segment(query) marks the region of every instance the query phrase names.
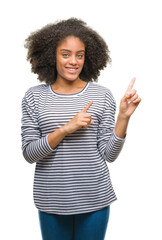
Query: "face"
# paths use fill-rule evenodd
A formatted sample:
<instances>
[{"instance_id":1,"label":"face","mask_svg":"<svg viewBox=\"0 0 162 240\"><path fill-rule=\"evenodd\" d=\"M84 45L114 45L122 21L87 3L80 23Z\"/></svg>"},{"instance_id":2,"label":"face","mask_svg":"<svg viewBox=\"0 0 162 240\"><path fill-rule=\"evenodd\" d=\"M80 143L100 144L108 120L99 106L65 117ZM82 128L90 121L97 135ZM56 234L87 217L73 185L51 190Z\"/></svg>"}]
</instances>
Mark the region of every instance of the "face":
<instances>
[{"instance_id":1,"label":"face","mask_svg":"<svg viewBox=\"0 0 162 240\"><path fill-rule=\"evenodd\" d=\"M61 42L61 44L57 47L56 52L56 62L57 76L57 80L61 79L60 78L67 81L73 81L79 79L79 75L82 70L84 64L85 54L85 47L83 43L84 42L81 42L79 38L72 36L70 36Z\"/></svg>"}]
</instances>

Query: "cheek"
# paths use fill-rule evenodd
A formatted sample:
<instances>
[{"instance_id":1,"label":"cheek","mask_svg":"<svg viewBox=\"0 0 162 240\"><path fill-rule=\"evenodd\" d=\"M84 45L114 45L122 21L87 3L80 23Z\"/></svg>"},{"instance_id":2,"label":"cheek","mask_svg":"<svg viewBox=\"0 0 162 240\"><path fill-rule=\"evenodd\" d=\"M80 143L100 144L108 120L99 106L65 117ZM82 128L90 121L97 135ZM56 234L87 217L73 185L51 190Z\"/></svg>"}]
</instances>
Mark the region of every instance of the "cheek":
<instances>
[{"instance_id":1,"label":"cheek","mask_svg":"<svg viewBox=\"0 0 162 240\"><path fill-rule=\"evenodd\" d=\"M66 61L62 59L58 58L56 58L56 70L59 71L64 68L64 67L66 63Z\"/></svg>"},{"instance_id":2,"label":"cheek","mask_svg":"<svg viewBox=\"0 0 162 240\"><path fill-rule=\"evenodd\" d=\"M83 68L85 61L83 58L82 64L82 68Z\"/></svg>"},{"instance_id":3,"label":"cheek","mask_svg":"<svg viewBox=\"0 0 162 240\"><path fill-rule=\"evenodd\" d=\"M83 58L83 66L85 62L85 55Z\"/></svg>"},{"instance_id":4,"label":"cheek","mask_svg":"<svg viewBox=\"0 0 162 240\"><path fill-rule=\"evenodd\" d=\"M80 66L83 66L85 61L85 58L81 58L83 59L79 59L78 62Z\"/></svg>"}]
</instances>

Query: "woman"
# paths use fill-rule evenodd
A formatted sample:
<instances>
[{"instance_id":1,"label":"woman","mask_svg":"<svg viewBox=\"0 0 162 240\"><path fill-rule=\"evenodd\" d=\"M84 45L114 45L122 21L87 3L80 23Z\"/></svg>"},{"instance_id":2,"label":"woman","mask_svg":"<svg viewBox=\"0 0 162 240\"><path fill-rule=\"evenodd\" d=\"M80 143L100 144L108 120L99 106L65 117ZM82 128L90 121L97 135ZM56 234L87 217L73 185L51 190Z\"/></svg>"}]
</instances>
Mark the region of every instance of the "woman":
<instances>
[{"instance_id":1,"label":"woman","mask_svg":"<svg viewBox=\"0 0 162 240\"><path fill-rule=\"evenodd\" d=\"M113 162L118 156L125 141L126 131L130 117L137 107L141 100L135 90L132 89L136 78L131 81L125 94L121 101L117 120L115 125L115 117L116 105L111 91L107 88L96 83L101 70L111 61L107 45L100 35L86 25L86 23L75 18L56 22L48 25L33 33L27 38L25 47L29 50L27 58L30 62L32 67L32 71L37 74L40 81L45 83L29 88L26 92L22 101L22 149L24 158L30 163L36 163L34 182L34 200L35 204L38 209L41 231L43 240L67 240L71 239L76 240L102 240L104 239L109 218L110 204L117 199L112 185L108 168L106 162Z\"/></svg>"}]
</instances>

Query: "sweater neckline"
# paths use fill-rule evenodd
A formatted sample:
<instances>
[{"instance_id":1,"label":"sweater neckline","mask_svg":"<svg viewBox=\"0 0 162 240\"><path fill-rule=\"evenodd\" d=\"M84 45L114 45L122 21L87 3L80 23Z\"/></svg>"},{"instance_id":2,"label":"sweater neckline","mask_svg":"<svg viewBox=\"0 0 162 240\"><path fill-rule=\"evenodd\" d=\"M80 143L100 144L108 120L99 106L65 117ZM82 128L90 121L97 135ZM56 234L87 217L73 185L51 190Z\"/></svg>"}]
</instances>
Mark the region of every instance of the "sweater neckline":
<instances>
[{"instance_id":1,"label":"sweater neckline","mask_svg":"<svg viewBox=\"0 0 162 240\"><path fill-rule=\"evenodd\" d=\"M88 87L90 83L91 82L87 82L86 84L79 92L71 94L66 94L56 93L52 88L52 84L49 84L50 91L51 91L54 95L59 96L63 97L61 96L66 97L76 96L82 94L83 94L83 93Z\"/></svg>"}]
</instances>

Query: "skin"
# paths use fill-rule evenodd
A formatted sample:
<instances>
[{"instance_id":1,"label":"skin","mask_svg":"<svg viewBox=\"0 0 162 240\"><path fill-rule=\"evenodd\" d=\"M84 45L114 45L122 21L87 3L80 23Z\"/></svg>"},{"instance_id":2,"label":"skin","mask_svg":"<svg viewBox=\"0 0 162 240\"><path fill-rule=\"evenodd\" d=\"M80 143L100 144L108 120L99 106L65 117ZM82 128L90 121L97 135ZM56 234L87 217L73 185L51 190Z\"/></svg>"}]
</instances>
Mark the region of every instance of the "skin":
<instances>
[{"instance_id":1,"label":"skin","mask_svg":"<svg viewBox=\"0 0 162 240\"><path fill-rule=\"evenodd\" d=\"M86 84L86 82L81 80L79 77L79 75L82 70L84 64L85 54L85 48L84 44L79 40L81 39L72 36L68 36L63 42L62 40L61 44L57 47L56 52L56 61L57 77L56 81L52 86L53 90L59 93L67 94L72 93L79 92L79 90L83 88ZM75 69L75 71L71 71L71 69Z\"/></svg>"},{"instance_id":2,"label":"skin","mask_svg":"<svg viewBox=\"0 0 162 240\"><path fill-rule=\"evenodd\" d=\"M65 94L76 93L80 91L87 83L79 78L79 75L82 70L84 64L85 56L85 47L83 43L80 39L73 36L70 36L63 40L57 48L56 55L57 64L56 67L58 73L56 81L52 86L53 90L59 93ZM136 78L133 78L130 83L123 97L120 102L119 111L115 127L115 134L120 138L124 138L126 134L127 127L129 122L129 120L132 115L141 101L141 99L138 95L136 90L133 88ZM54 149L64 137L68 134L72 133L81 128L87 128L89 125L94 123L91 118L91 114L88 114L87 111L93 103L93 101L91 101L67 123L52 133L48 135L48 141L50 146Z\"/></svg>"}]
</instances>

